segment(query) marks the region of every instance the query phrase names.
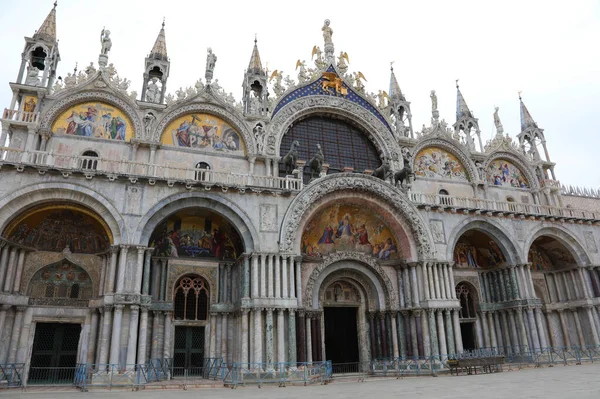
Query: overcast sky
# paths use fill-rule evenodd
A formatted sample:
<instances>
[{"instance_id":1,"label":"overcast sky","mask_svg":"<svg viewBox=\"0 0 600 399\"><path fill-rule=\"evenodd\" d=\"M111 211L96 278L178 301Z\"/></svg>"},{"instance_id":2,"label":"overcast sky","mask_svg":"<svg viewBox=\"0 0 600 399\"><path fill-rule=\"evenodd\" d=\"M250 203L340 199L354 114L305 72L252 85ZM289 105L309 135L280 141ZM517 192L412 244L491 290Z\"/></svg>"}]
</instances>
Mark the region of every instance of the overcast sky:
<instances>
[{"instance_id":1,"label":"overcast sky","mask_svg":"<svg viewBox=\"0 0 600 399\"><path fill-rule=\"evenodd\" d=\"M569 1L375 1L221 1L145 0L105 0L98 2L60 0L57 9L57 31L61 56L59 75L66 76L78 61L80 68L97 61L100 50L99 35L104 26L110 30L113 44L109 62L114 63L120 76L132 80L132 89L140 93L145 57L152 47L165 16L167 47L172 67L166 90L172 93L180 87L193 86L199 77L204 78L206 48L210 46L218 57L214 78L240 101L243 73L248 64L256 33L263 64L295 77L295 64L298 59L310 61L312 46L324 46L321 31L324 18L330 18L336 52L343 50L349 54L351 71L361 71L367 77L367 91L389 90L389 61L395 61L394 68L402 90L411 104L415 131L430 120L429 90L437 90L441 117L451 123L455 122L456 78L470 108L479 119L484 142L494 135L493 113L495 104L500 107L500 116L506 133L514 137L520 130L518 91L522 91L523 98L537 124L545 129L551 160L557 163L556 174L561 183L600 188L600 135L597 116L600 110L600 1ZM9 106L11 95L8 83L16 79L24 44L23 36L32 36L52 7L53 0L2 0L0 19L0 37L2 41L0 81L6 83L0 91L3 107Z\"/></svg>"}]
</instances>

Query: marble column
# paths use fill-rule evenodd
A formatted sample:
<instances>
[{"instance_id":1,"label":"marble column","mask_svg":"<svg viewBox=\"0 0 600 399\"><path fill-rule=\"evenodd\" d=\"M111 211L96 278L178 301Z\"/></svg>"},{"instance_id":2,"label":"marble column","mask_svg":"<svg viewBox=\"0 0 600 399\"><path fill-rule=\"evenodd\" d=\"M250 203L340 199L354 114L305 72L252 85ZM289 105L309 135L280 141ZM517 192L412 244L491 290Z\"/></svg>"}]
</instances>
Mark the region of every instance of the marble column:
<instances>
[{"instance_id":1,"label":"marble column","mask_svg":"<svg viewBox=\"0 0 600 399\"><path fill-rule=\"evenodd\" d=\"M528 343L526 328L522 309L517 309L518 327L520 335L521 349L526 351L526 350L530 349Z\"/></svg>"},{"instance_id":2,"label":"marble column","mask_svg":"<svg viewBox=\"0 0 600 399\"><path fill-rule=\"evenodd\" d=\"M171 349L172 344L171 340L172 334L172 311L164 311L164 333L163 354L163 358L172 358Z\"/></svg>"},{"instance_id":3,"label":"marble column","mask_svg":"<svg viewBox=\"0 0 600 399\"><path fill-rule=\"evenodd\" d=\"M0 244L4 244L1 255L0 256L0 289L2 289L4 285L5 281L7 269L8 264L9 254L11 251L11 247L4 242L5 241L0 241Z\"/></svg>"},{"instance_id":4,"label":"marble column","mask_svg":"<svg viewBox=\"0 0 600 399\"><path fill-rule=\"evenodd\" d=\"M486 348L492 347L490 330L489 328L487 315L488 313L487 311L483 311L479 313L479 314L482 326L484 342L484 347L488 347Z\"/></svg>"},{"instance_id":5,"label":"marble column","mask_svg":"<svg viewBox=\"0 0 600 399\"><path fill-rule=\"evenodd\" d=\"M260 258L260 282L259 280L260 288L260 297L264 298L268 296L267 291L267 284L268 280L267 271L267 255L261 253Z\"/></svg>"},{"instance_id":6,"label":"marble column","mask_svg":"<svg viewBox=\"0 0 600 399\"><path fill-rule=\"evenodd\" d=\"M531 273L531 266L529 263L525 265L525 271L526 269L528 287L530 291L531 298L535 298L536 297L534 288L533 283L533 279Z\"/></svg>"},{"instance_id":7,"label":"marble column","mask_svg":"<svg viewBox=\"0 0 600 399\"><path fill-rule=\"evenodd\" d=\"M401 309L405 308L405 304L404 295L405 294L404 289L402 270L398 265L396 268L396 275L397 279L398 289L399 304Z\"/></svg>"},{"instance_id":8,"label":"marble column","mask_svg":"<svg viewBox=\"0 0 600 399\"><path fill-rule=\"evenodd\" d=\"M415 310L410 313L410 324L411 346L413 357L419 357L420 355L419 350L419 346L417 330L417 317L421 311L419 310Z\"/></svg>"},{"instance_id":9,"label":"marble column","mask_svg":"<svg viewBox=\"0 0 600 399\"><path fill-rule=\"evenodd\" d=\"M570 309L575 320L576 327L577 333L579 339L579 343L581 347L585 347L585 341L581 324L579 316L577 309Z\"/></svg>"},{"instance_id":10,"label":"marble column","mask_svg":"<svg viewBox=\"0 0 600 399\"><path fill-rule=\"evenodd\" d=\"M311 317L311 338L312 356L312 360L314 361L318 361L319 359L319 347L318 332L319 326L317 317L314 313Z\"/></svg>"},{"instance_id":11,"label":"marble column","mask_svg":"<svg viewBox=\"0 0 600 399\"><path fill-rule=\"evenodd\" d=\"M295 284L296 288L295 289L297 301L297 305L298 307L302 307L302 286L301 273L302 257L295 257Z\"/></svg>"},{"instance_id":12,"label":"marble column","mask_svg":"<svg viewBox=\"0 0 600 399\"><path fill-rule=\"evenodd\" d=\"M221 355L226 363L228 358L228 336L229 328L228 330L229 320L229 313L222 313L221 316Z\"/></svg>"},{"instance_id":13,"label":"marble column","mask_svg":"<svg viewBox=\"0 0 600 399\"><path fill-rule=\"evenodd\" d=\"M436 310L436 319L438 331L437 330L439 345L439 355L447 357L448 353L447 345L446 340L446 331L444 325L443 310Z\"/></svg>"},{"instance_id":14,"label":"marble column","mask_svg":"<svg viewBox=\"0 0 600 399\"><path fill-rule=\"evenodd\" d=\"M511 346L511 341L509 325L507 312L505 310L500 312L499 316L501 319L503 329L505 333L504 340L504 347L505 351L509 351L508 350Z\"/></svg>"},{"instance_id":15,"label":"marble column","mask_svg":"<svg viewBox=\"0 0 600 399\"><path fill-rule=\"evenodd\" d=\"M266 312L265 329L266 327L265 336L266 345L265 356L265 363L269 363L270 368L274 367L271 364L275 362L274 353L274 329L273 308L266 308Z\"/></svg>"},{"instance_id":16,"label":"marble column","mask_svg":"<svg viewBox=\"0 0 600 399\"><path fill-rule=\"evenodd\" d=\"M153 311L153 316L152 337L151 356L151 360L159 358L159 328L161 315L161 311ZM210 357L214 357L212 354Z\"/></svg>"},{"instance_id":17,"label":"marble column","mask_svg":"<svg viewBox=\"0 0 600 399\"><path fill-rule=\"evenodd\" d=\"M561 326L564 343L565 348L566 347L570 347L571 346L569 338L569 334L567 324L566 317L564 313L564 309L558 309L557 312L558 312Z\"/></svg>"},{"instance_id":18,"label":"marble column","mask_svg":"<svg viewBox=\"0 0 600 399\"><path fill-rule=\"evenodd\" d=\"M33 313L33 308L27 307L24 312L21 331L19 335L17 345L18 343L16 358L16 363L26 363L28 355L28 342L30 335L30 331L32 323ZM80 341L82 342L79 362L85 361L87 358L87 350L89 347L85 342L89 336L87 334L89 331L89 324L84 323L83 329L81 331L82 336Z\"/></svg>"},{"instance_id":19,"label":"marble column","mask_svg":"<svg viewBox=\"0 0 600 399\"><path fill-rule=\"evenodd\" d=\"M380 333L381 347L381 352L383 357L385 358L389 358L387 336L387 332L385 320L385 313L381 312L380 312L378 316L378 320L380 327L381 335Z\"/></svg>"},{"instance_id":20,"label":"marble column","mask_svg":"<svg viewBox=\"0 0 600 399\"><path fill-rule=\"evenodd\" d=\"M242 309L240 313L241 317L241 343L240 347L241 355L241 362L244 368L246 367L249 362L249 324L248 319L250 310L246 308Z\"/></svg>"},{"instance_id":21,"label":"marble column","mask_svg":"<svg viewBox=\"0 0 600 399\"><path fill-rule=\"evenodd\" d=\"M408 311L403 311L397 314L396 318L397 326L397 330L399 345L399 356L404 359L406 359L408 355L407 348L407 340L406 321L408 317Z\"/></svg>"},{"instance_id":22,"label":"marble column","mask_svg":"<svg viewBox=\"0 0 600 399\"><path fill-rule=\"evenodd\" d=\"M548 347L548 344L546 336L546 332L542 319L542 314L541 307L536 307L535 310L535 323L537 328L540 345L541 349L544 349Z\"/></svg>"},{"instance_id":23,"label":"marble column","mask_svg":"<svg viewBox=\"0 0 600 399\"><path fill-rule=\"evenodd\" d=\"M263 324L262 323L262 309L258 308L254 310L254 336L255 340L254 345L254 363L263 363L263 347L262 343L263 335L262 328Z\"/></svg>"},{"instance_id":24,"label":"marble column","mask_svg":"<svg viewBox=\"0 0 600 399\"><path fill-rule=\"evenodd\" d=\"M288 275L287 258L288 257L285 256L281 257L281 285L282 289L281 294L282 298L289 298L289 280ZM278 258L279 260L279 256L278 254Z\"/></svg>"},{"instance_id":25,"label":"marble column","mask_svg":"<svg viewBox=\"0 0 600 399\"><path fill-rule=\"evenodd\" d=\"M217 358L217 349L216 340L217 334L218 314L211 311L210 316L210 322L209 326L210 332L210 351L209 353L211 358Z\"/></svg>"},{"instance_id":26,"label":"marble column","mask_svg":"<svg viewBox=\"0 0 600 399\"><path fill-rule=\"evenodd\" d=\"M403 276L403 280L405 287L404 291L405 299L405 303L407 308L411 308L412 306L412 299L411 294L412 296L411 280L409 274L410 274L409 267L405 267L402 272Z\"/></svg>"},{"instance_id":27,"label":"marble column","mask_svg":"<svg viewBox=\"0 0 600 399\"><path fill-rule=\"evenodd\" d=\"M215 345L215 357L222 358L225 362L225 355L222 350L223 328L222 330L223 322L222 323L223 316L222 312L215 314L215 334L216 338Z\"/></svg>"},{"instance_id":28,"label":"marble column","mask_svg":"<svg viewBox=\"0 0 600 399\"><path fill-rule=\"evenodd\" d=\"M453 331L453 325L451 319L451 309L444 309L444 323L446 331L447 344L448 350L448 354L455 354L456 350Z\"/></svg>"},{"instance_id":29,"label":"marble column","mask_svg":"<svg viewBox=\"0 0 600 399\"><path fill-rule=\"evenodd\" d=\"M448 266L450 265L446 264L442 264L443 276L444 283L445 289L445 299L452 299L452 295L453 287L450 286L450 277L451 271L449 274Z\"/></svg>"},{"instance_id":30,"label":"marble column","mask_svg":"<svg viewBox=\"0 0 600 399\"><path fill-rule=\"evenodd\" d=\"M313 359L312 353L313 349L312 345L312 335L311 320L311 316L308 314L306 314L305 321L306 329L305 327L306 339L306 362L308 363L312 363Z\"/></svg>"},{"instance_id":31,"label":"marble column","mask_svg":"<svg viewBox=\"0 0 600 399\"><path fill-rule=\"evenodd\" d=\"M552 311L547 310L545 313L547 325L548 325L548 334L549 340L548 344L552 347L556 347L561 346L558 342L556 337L554 333L552 318Z\"/></svg>"},{"instance_id":32,"label":"marble column","mask_svg":"<svg viewBox=\"0 0 600 399\"><path fill-rule=\"evenodd\" d=\"M111 344L110 353L110 364L115 364L120 366L119 357L120 348L121 328L122 318L124 305L118 304L114 306L114 310L112 330Z\"/></svg>"},{"instance_id":33,"label":"marble column","mask_svg":"<svg viewBox=\"0 0 600 399\"><path fill-rule=\"evenodd\" d=\"M7 311L11 308L11 305L5 304L1 305L0 306L0 332L5 331L5 327ZM4 363L3 359L0 356L0 364Z\"/></svg>"},{"instance_id":34,"label":"marble column","mask_svg":"<svg viewBox=\"0 0 600 399\"><path fill-rule=\"evenodd\" d=\"M141 306L141 312L139 330L138 348L137 363L140 364L146 364L147 339L148 327L148 306Z\"/></svg>"},{"instance_id":35,"label":"marble column","mask_svg":"<svg viewBox=\"0 0 600 399\"><path fill-rule=\"evenodd\" d=\"M108 305L105 305L103 311L102 338L101 336L99 357L98 364L108 364L109 351L111 340L112 314L112 307Z\"/></svg>"},{"instance_id":36,"label":"marble column","mask_svg":"<svg viewBox=\"0 0 600 399\"><path fill-rule=\"evenodd\" d=\"M306 362L306 331L305 312L302 310L298 310L298 335L297 344L298 348L297 355L297 359L300 364Z\"/></svg>"},{"instance_id":37,"label":"marble column","mask_svg":"<svg viewBox=\"0 0 600 399\"><path fill-rule=\"evenodd\" d=\"M13 246L11 249L7 266L7 271L3 289L4 292L10 292L11 287L12 287L14 271L16 267L15 263L17 259L19 249Z\"/></svg>"},{"instance_id":38,"label":"marble column","mask_svg":"<svg viewBox=\"0 0 600 399\"><path fill-rule=\"evenodd\" d=\"M154 248L147 248L145 251L145 256L143 269L142 288L142 295L149 295L150 280L150 276L151 258Z\"/></svg>"},{"instance_id":39,"label":"marble column","mask_svg":"<svg viewBox=\"0 0 600 399\"><path fill-rule=\"evenodd\" d=\"M449 263L451 264L448 264L448 270L450 281L451 292L450 293L452 299L457 299L456 294L456 286L453 268L453 263Z\"/></svg>"},{"instance_id":40,"label":"marble column","mask_svg":"<svg viewBox=\"0 0 600 399\"><path fill-rule=\"evenodd\" d=\"M127 348L126 363L127 365L131 365L136 363L136 353L138 337L139 311L139 305L130 305L130 316L129 331Z\"/></svg>"},{"instance_id":41,"label":"marble column","mask_svg":"<svg viewBox=\"0 0 600 399\"><path fill-rule=\"evenodd\" d=\"M284 309L277 309L277 362L281 363L285 362L285 343L284 339L285 331L286 327L284 323Z\"/></svg>"},{"instance_id":42,"label":"marble column","mask_svg":"<svg viewBox=\"0 0 600 399\"><path fill-rule=\"evenodd\" d=\"M166 296L167 274L167 263L168 263L167 259L162 259L160 260L161 264L160 285L160 299L161 301L165 301Z\"/></svg>"},{"instance_id":43,"label":"marble column","mask_svg":"<svg viewBox=\"0 0 600 399\"><path fill-rule=\"evenodd\" d=\"M425 300L427 300L432 299L432 295L433 291L430 288L430 284L432 279L430 277L430 270L431 264L428 262L423 262L422 268L423 276L423 292Z\"/></svg>"},{"instance_id":44,"label":"marble column","mask_svg":"<svg viewBox=\"0 0 600 399\"><path fill-rule=\"evenodd\" d=\"M575 293L575 299L581 299L585 298L585 293L583 296L581 290L579 289L578 278L577 276L576 278L575 271L570 269L569 273L571 278L571 283L574 289Z\"/></svg>"},{"instance_id":45,"label":"marble column","mask_svg":"<svg viewBox=\"0 0 600 399\"><path fill-rule=\"evenodd\" d=\"M392 355L394 358L398 358L400 353L399 351L398 338L398 334L396 317L396 313L397 312L394 311L390 312L390 313L392 332L391 331L392 343Z\"/></svg>"},{"instance_id":46,"label":"marble column","mask_svg":"<svg viewBox=\"0 0 600 399\"><path fill-rule=\"evenodd\" d=\"M116 293L120 293L124 292L125 283L126 275L127 259L127 255L129 247L126 245L120 245L119 263L117 276L116 289Z\"/></svg>"},{"instance_id":47,"label":"marble column","mask_svg":"<svg viewBox=\"0 0 600 399\"><path fill-rule=\"evenodd\" d=\"M275 255L273 256L274 260L274 269L275 273L274 274L275 284L274 297L277 298L281 298L281 288L282 282L280 264L280 259L279 255Z\"/></svg>"},{"instance_id":48,"label":"marble column","mask_svg":"<svg viewBox=\"0 0 600 399\"><path fill-rule=\"evenodd\" d=\"M259 298L259 272L258 259L259 255L255 254L251 254L251 298Z\"/></svg>"},{"instance_id":49,"label":"marble column","mask_svg":"<svg viewBox=\"0 0 600 399\"><path fill-rule=\"evenodd\" d=\"M531 333L531 338L533 342L533 350L535 350L535 352L539 352L540 348L540 337L541 331L540 329L540 334L538 334L538 327L536 324L534 316L534 308L528 306L527 311L527 316Z\"/></svg>"},{"instance_id":50,"label":"marble column","mask_svg":"<svg viewBox=\"0 0 600 399\"><path fill-rule=\"evenodd\" d=\"M22 326L24 313L27 308L24 306L16 306L16 312L13 324L10 339L8 349L8 354L7 363L15 363L19 340L21 333Z\"/></svg>"},{"instance_id":51,"label":"marble column","mask_svg":"<svg viewBox=\"0 0 600 399\"><path fill-rule=\"evenodd\" d=\"M288 314L288 362L295 366L297 359L297 351L296 328L296 318L294 309L289 309Z\"/></svg>"},{"instance_id":52,"label":"marble column","mask_svg":"<svg viewBox=\"0 0 600 399\"><path fill-rule=\"evenodd\" d=\"M134 284L132 292L135 293L142 293L142 285L144 266L145 266L144 261L144 254L147 247L139 246L136 247L137 251L137 261L135 273L135 277L133 283Z\"/></svg>"},{"instance_id":53,"label":"marble column","mask_svg":"<svg viewBox=\"0 0 600 399\"><path fill-rule=\"evenodd\" d=\"M267 295L269 298L273 298L274 296L274 257L273 255L265 255L264 257L266 258L267 264L267 274L268 278L267 291Z\"/></svg>"},{"instance_id":54,"label":"marble column","mask_svg":"<svg viewBox=\"0 0 600 399\"><path fill-rule=\"evenodd\" d=\"M432 265L433 273L434 284L435 294L435 298L437 299L441 299L442 297L441 293L439 277L438 272L438 265L439 264L435 263Z\"/></svg>"},{"instance_id":55,"label":"marble column","mask_svg":"<svg viewBox=\"0 0 600 399\"><path fill-rule=\"evenodd\" d=\"M438 343L438 339L436 325L435 314L435 310L429 308L427 311L428 319L429 335L430 349L431 347L430 356L440 355L440 349Z\"/></svg>"},{"instance_id":56,"label":"marble column","mask_svg":"<svg viewBox=\"0 0 600 399\"><path fill-rule=\"evenodd\" d=\"M292 298L296 298L296 282L294 264L294 258L290 256L290 257L287 258L289 285L289 297Z\"/></svg>"},{"instance_id":57,"label":"marble column","mask_svg":"<svg viewBox=\"0 0 600 399\"><path fill-rule=\"evenodd\" d=\"M419 308L420 306L420 301L418 287L418 283L416 269L416 263L412 263L410 264L411 276L411 285L413 297L412 299L413 305L414 307Z\"/></svg>"},{"instance_id":58,"label":"marble column","mask_svg":"<svg viewBox=\"0 0 600 399\"><path fill-rule=\"evenodd\" d=\"M460 327L459 314L459 310L455 308L452 312L453 323L454 331L454 337L455 341L456 353L461 353L464 351L463 347L461 330Z\"/></svg>"},{"instance_id":59,"label":"marble column","mask_svg":"<svg viewBox=\"0 0 600 399\"><path fill-rule=\"evenodd\" d=\"M17 268L16 268L14 281L13 292L18 295L20 288L21 278L22 276L25 258L26 253L23 249L18 252L20 253L19 254L17 264Z\"/></svg>"},{"instance_id":60,"label":"marble column","mask_svg":"<svg viewBox=\"0 0 600 399\"><path fill-rule=\"evenodd\" d=\"M586 313L590 327L591 334L592 336L593 343L597 348L600 344L600 340L598 335L598 331L596 327L595 321L592 312L592 308L594 308L590 305L585 308Z\"/></svg>"}]
</instances>

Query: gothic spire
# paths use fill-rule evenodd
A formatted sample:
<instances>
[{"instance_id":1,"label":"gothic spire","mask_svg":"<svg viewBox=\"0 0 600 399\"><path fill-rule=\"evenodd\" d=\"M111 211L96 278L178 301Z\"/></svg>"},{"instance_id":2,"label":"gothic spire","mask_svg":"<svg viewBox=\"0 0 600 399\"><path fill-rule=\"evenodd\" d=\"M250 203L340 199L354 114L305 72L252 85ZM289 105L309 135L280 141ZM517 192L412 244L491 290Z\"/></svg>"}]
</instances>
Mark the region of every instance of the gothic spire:
<instances>
[{"instance_id":1,"label":"gothic spire","mask_svg":"<svg viewBox=\"0 0 600 399\"><path fill-rule=\"evenodd\" d=\"M54 6L40 27L33 36L34 39L40 39L45 40L49 42L56 42L56 13L57 1L55 1Z\"/></svg>"},{"instance_id":2,"label":"gothic spire","mask_svg":"<svg viewBox=\"0 0 600 399\"><path fill-rule=\"evenodd\" d=\"M390 67L391 71L390 82L389 92L389 96L392 101L397 100L405 101L405 98L400 88L394 73L393 66Z\"/></svg>"},{"instance_id":3,"label":"gothic spire","mask_svg":"<svg viewBox=\"0 0 600 399\"><path fill-rule=\"evenodd\" d=\"M257 40L256 36L255 36L253 49L247 72L249 73L260 74L265 74L264 70L263 70L261 61L257 45Z\"/></svg>"},{"instance_id":4,"label":"gothic spire","mask_svg":"<svg viewBox=\"0 0 600 399\"><path fill-rule=\"evenodd\" d=\"M456 112L456 120L458 121L463 118L473 118L473 116L467 105L465 100L461 92L458 83L458 79L456 82L457 93Z\"/></svg>"},{"instance_id":5,"label":"gothic spire","mask_svg":"<svg viewBox=\"0 0 600 399\"><path fill-rule=\"evenodd\" d=\"M162 26L150 54L149 58L159 59L166 61L168 60L167 53L165 34L165 22L163 18Z\"/></svg>"},{"instance_id":6,"label":"gothic spire","mask_svg":"<svg viewBox=\"0 0 600 399\"><path fill-rule=\"evenodd\" d=\"M523 102L522 99L521 95L519 92L520 108L521 130L523 131L527 129L528 128L538 128L537 124L536 124L527 108Z\"/></svg>"}]
</instances>

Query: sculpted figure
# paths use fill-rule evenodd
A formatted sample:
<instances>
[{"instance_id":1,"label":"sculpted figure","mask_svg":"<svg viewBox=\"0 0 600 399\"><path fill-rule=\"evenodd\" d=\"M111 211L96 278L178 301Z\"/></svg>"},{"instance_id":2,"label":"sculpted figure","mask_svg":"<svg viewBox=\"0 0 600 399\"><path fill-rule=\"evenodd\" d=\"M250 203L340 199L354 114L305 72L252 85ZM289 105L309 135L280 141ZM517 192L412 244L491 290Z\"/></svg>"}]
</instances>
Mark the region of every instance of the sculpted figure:
<instances>
[{"instance_id":1,"label":"sculpted figure","mask_svg":"<svg viewBox=\"0 0 600 399\"><path fill-rule=\"evenodd\" d=\"M255 140L257 144L257 151L259 154L263 152L264 149L265 131L262 125L258 123L254 129L254 132Z\"/></svg>"},{"instance_id":2,"label":"sculpted figure","mask_svg":"<svg viewBox=\"0 0 600 399\"><path fill-rule=\"evenodd\" d=\"M96 73L96 69L94 66L93 62L90 62L90 65L86 67L85 72L87 74L88 78L95 74Z\"/></svg>"},{"instance_id":3,"label":"sculpted figure","mask_svg":"<svg viewBox=\"0 0 600 399\"><path fill-rule=\"evenodd\" d=\"M212 79L217 59L216 55L213 53L211 48L208 48L207 53L206 66L205 79L209 85L212 80Z\"/></svg>"},{"instance_id":4,"label":"sculpted figure","mask_svg":"<svg viewBox=\"0 0 600 399\"><path fill-rule=\"evenodd\" d=\"M333 44L332 39L333 30L330 26L330 20L326 19L322 28L323 36L325 45L326 44Z\"/></svg>"},{"instance_id":5,"label":"sculpted figure","mask_svg":"<svg viewBox=\"0 0 600 399\"><path fill-rule=\"evenodd\" d=\"M434 113L438 111L438 103L436 94L435 90L432 90L430 96L432 104L432 113Z\"/></svg>"},{"instance_id":6,"label":"sculpted figure","mask_svg":"<svg viewBox=\"0 0 600 399\"><path fill-rule=\"evenodd\" d=\"M101 38L100 36L101 42L101 54L106 55L107 55L109 51L110 51L112 46L112 42L110 38L110 31L108 30L103 29L101 32Z\"/></svg>"},{"instance_id":7,"label":"sculpted figure","mask_svg":"<svg viewBox=\"0 0 600 399\"><path fill-rule=\"evenodd\" d=\"M158 79L154 76L150 81L147 87L146 93L146 97L145 101L148 102L152 103L156 103L160 100L159 88L157 84Z\"/></svg>"},{"instance_id":8,"label":"sculpted figure","mask_svg":"<svg viewBox=\"0 0 600 399\"><path fill-rule=\"evenodd\" d=\"M25 83L27 85L34 86L38 86L40 82L40 80L38 76L39 74L39 69L36 67L31 66L33 67L29 67L27 74L27 77Z\"/></svg>"},{"instance_id":9,"label":"sculpted figure","mask_svg":"<svg viewBox=\"0 0 600 399\"><path fill-rule=\"evenodd\" d=\"M498 134L504 133L503 132L503 127L498 114L499 109L500 108L496 106L495 108L494 117L494 123Z\"/></svg>"}]
</instances>

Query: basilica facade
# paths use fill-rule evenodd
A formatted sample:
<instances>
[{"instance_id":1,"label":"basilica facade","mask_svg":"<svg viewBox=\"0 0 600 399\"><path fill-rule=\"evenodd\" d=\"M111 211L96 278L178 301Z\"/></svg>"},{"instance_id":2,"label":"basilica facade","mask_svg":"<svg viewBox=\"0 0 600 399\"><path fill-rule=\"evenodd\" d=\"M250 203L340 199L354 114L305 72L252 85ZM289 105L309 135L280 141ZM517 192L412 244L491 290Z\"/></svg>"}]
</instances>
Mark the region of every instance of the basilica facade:
<instances>
[{"instance_id":1,"label":"basilica facade","mask_svg":"<svg viewBox=\"0 0 600 399\"><path fill-rule=\"evenodd\" d=\"M173 359L175 367L199 367L206 358L221 358L227 363L367 362L381 358L445 356L473 349L494 347L515 353L553 347L600 346L600 316L600 192L561 186L556 179L543 132L520 98L521 130L515 140L504 133L498 108L493 116L497 133L493 140L482 143L478 123L457 85L457 119L452 126L439 118L436 93L431 91L431 122L419 131L413 128L411 109L392 68L388 91L366 93L361 72L350 72L347 53L335 51L331 23L324 21L322 45L314 46L311 62L297 61L297 80L263 69L257 43L249 49L250 60L243 76L242 102L238 102L218 85L218 57L208 48L205 77L170 96L167 91L169 68L164 23L144 65L144 83L139 95L130 91L130 81L119 76L110 56L112 41L109 30L102 30L98 62L58 79L59 54L55 6L32 37L26 37L19 74L10 85L13 97L1 118L0 183L0 364L23 363L28 370L46 367L72 367L79 363L127 365L148 363L152 359Z\"/></svg>"}]
</instances>

